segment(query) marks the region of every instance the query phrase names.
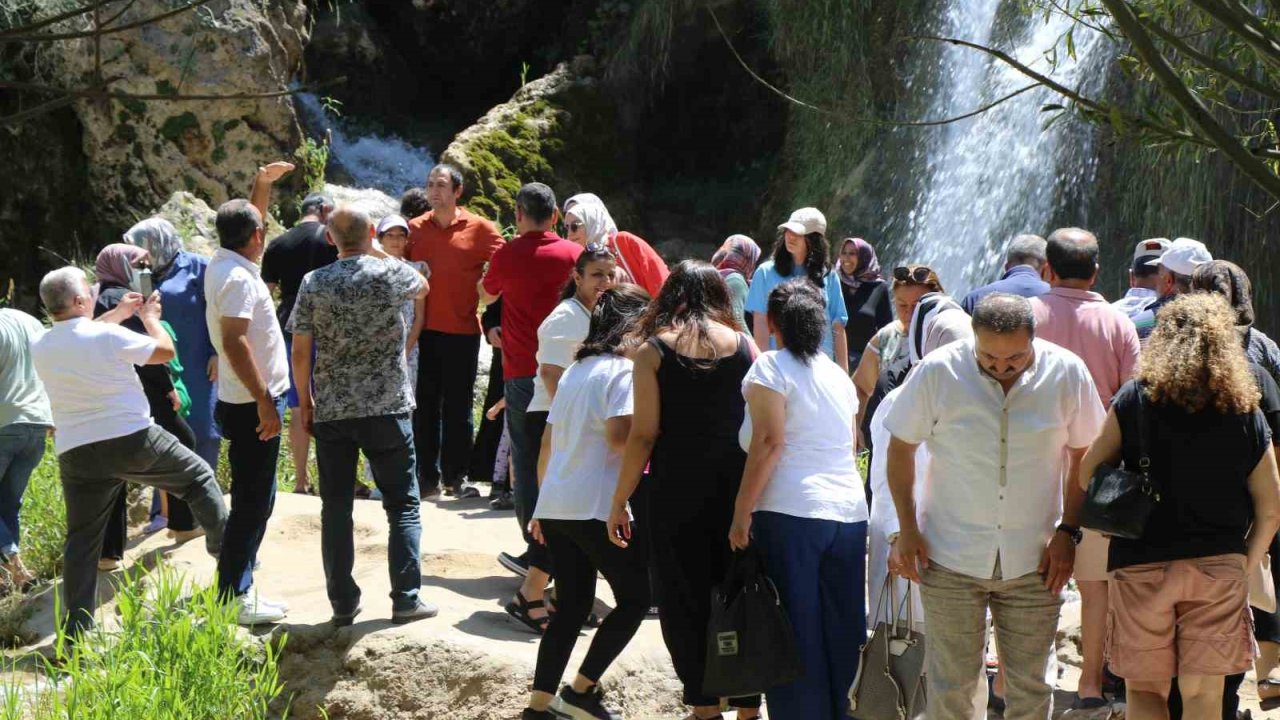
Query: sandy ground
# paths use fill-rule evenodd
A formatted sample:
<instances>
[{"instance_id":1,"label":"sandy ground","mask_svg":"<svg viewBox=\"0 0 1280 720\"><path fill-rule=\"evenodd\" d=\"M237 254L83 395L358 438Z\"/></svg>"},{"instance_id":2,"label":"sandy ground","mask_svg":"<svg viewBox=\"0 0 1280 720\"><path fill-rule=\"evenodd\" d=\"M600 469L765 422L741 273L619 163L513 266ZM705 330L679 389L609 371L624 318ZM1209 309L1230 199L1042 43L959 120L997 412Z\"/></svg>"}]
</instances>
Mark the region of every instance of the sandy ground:
<instances>
[{"instance_id":1,"label":"sandy ground","mask_svg":"<svg viewBox=\"0 0 1280 720\"><path fill-rule=\"evenodd\" d=\"M278 499L261 555L256 587L269 598L287 600L291 607L287 620L278 627L257 629L256 634L288 634L281 674L292 697L291 718L321 718L320 707L331 719L454 718L481 720L517 718L525 702L538 647L537 637L507 617L502 608L520 582L496 562L497 552L520 550L520 534L511 513L490 511L485 500L431 500L423 504L423 596L441 607L439 617L402 626L391 625L386 553L386 518L378 501L355 502L356 579L362 589L364 611L352 628L332 629L319 547L319 498L282 493ZM679 689L656 620L649 619L602 683L611 700L630 718L681 719L686 716L679 704ZM125 564L152 567L161 556L199 583L211 579L215 565L198 540L179 547L160 534L133 538ZM1064 661L1057 706L1068 707L1078 674L1071 636L1078 634L1078 605L1069 604L1062 618L1060 657ZM53 626L52 599L46 590L28 627L40 636L34 647L48 646ZM1260 718L1252 677L1242 691L1243 705ZM580 640L565 678L569 678L588 645L586 634ZM109 575L102 575L103 614L111 614ZM1066 713L1073 718L1106 718L1104 713ZM600 581L600 602L611 603L606 583Z\"/></svg>"}]
</instances>

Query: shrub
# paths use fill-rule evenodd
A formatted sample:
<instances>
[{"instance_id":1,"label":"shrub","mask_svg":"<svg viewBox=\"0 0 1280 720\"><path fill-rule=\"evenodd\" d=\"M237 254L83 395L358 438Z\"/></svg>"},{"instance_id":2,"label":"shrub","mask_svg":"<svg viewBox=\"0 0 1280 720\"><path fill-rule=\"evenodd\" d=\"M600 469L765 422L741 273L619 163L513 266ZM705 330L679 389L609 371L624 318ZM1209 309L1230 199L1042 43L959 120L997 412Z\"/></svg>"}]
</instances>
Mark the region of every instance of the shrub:
<instances>
[{"instance_id":1,"label":"shrub","mask_svg":"<svg viewBox=\"0 0 1280 720\"><path fill-rule=\"evenodd\" d=\"M202 588L189 595L185 578L163 563L153 574L126 573L116 593L119 629L95 628L73 647L60 629L54 646L65 661L60 668L44 661L44 677L37 685L8 685L0 699L0 720L117 720L124 718L155 720L207 720L213 718L266 720L270 703L283 692L277 664L283 641L276 646L257 643L238 632L235 605L219 601L215 587ZM288 708L279 717L287 717Z\"/></svg>"}]
</instances>

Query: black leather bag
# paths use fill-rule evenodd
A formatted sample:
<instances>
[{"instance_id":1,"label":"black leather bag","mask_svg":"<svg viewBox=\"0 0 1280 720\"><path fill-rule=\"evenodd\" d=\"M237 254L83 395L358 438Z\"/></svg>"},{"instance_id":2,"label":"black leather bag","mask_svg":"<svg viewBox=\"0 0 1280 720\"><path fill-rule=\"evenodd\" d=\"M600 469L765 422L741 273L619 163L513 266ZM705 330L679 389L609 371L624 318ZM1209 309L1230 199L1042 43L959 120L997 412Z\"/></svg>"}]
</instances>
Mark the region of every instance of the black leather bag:
<instances>
[{"instance_id":1,"label":"black leather bag","mask_svg":"<svg viewBox=\"0 0 1280 720\"><path fill-rule=\"evenodd\" d=\"M803 671L794 634L775 586L766 573L758 549L749 545L744 551L734 553L724 584L712 590L712 604L707 636L707 649L703 693L713 697L741 697L755 695L798 678Z\"/></svg>"},{"instance_id":2,"label":"black leather bag","mask_svg":"<svg viewBox=\"0 0 1280 720\"><path fill-rule=\"evenodd\" d=\"M1139 460L1137 469L1100 464L1092 476L1082 510L1081 526L1109 536L1139 540L1144 534L1149 517L1160 500L1160 493L1150 476L1149 421L1144 389L1138 387Z\"/></svg>"}]
</instances>

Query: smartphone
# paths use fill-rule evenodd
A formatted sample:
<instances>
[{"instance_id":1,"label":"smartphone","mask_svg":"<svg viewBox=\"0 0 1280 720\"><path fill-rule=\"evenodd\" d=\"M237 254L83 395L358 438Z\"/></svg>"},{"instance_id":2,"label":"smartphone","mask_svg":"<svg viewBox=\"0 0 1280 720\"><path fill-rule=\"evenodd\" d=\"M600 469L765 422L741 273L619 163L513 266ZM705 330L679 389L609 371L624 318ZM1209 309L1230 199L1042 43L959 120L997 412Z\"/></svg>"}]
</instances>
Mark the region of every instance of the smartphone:
<instances>
[{"instance_id":1,"label":"smartphone","mask_svg":"<svg viewBox=\"0 0 1280 720\"><path fill-rule=\"evenodd\" d=\"M152 274L149 268L144 267L139 270L138 275L138 291L143 297L145 301L150 299L154 289L153 287Z\"/></svg>"}]
</instances>

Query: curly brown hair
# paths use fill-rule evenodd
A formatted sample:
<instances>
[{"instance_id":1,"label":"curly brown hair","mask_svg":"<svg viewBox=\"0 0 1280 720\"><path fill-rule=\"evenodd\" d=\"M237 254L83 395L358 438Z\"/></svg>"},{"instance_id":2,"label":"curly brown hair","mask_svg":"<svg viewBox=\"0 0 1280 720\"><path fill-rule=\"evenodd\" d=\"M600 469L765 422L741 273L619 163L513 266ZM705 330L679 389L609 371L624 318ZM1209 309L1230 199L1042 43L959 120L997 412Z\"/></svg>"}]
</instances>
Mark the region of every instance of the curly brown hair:
<instances>
[{"instance_id":1,"label":"curly brown hair","mask_svg":"<svg viewBox=\"0 0 1280 720\"><path fill-rule=\"evenodd\" d=\"M1240 336L1235 327L1235 313L1222 297L1207 293L1190 293L1181 295L1159 309L1156 327L1144 349L1136 377L1143 383L1152 402L1173 404L1193 413L1211 408L1221 414L1242 414L1251 412L1259 406L1260 393L1249 367Z\"/></svg>"}]
</instances>

